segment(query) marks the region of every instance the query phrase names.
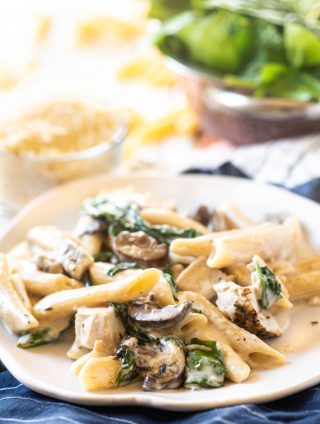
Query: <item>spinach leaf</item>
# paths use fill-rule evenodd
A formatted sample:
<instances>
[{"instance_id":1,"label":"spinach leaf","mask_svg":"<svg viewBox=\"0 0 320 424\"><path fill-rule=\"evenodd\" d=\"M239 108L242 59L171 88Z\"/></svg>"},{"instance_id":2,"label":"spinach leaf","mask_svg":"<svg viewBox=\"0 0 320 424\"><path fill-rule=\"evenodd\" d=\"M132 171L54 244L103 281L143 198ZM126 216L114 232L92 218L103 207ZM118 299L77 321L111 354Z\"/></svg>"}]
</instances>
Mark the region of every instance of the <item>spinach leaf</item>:
<instances>
[{"instance_id":1,"label":"spinach leaf","mask_svg":"<svg viewBox=\"0 0 320 424\"><path fill-rule=\"evenodd\" d=\"M117 315L121 320L125 329L128 334L135 337L140 341L144 343L149 342L155 340L150 336L137 325L138 324L133 323L128 314L128 304L124 303L109 302L110 306L112 306L114 309Z\"/></svg>"},{"instance_id":2,"label":"spinach leaf","mask_svg":"<svg viewBox=\"0 0 320 424\"><path fill-rule=\"evenodd\" d=\"M151 0L151 6L149 12L149 17L158 19L163 20L170 18L183 11L191 7L191 0Z\"/></svg>"},{"instance_id":3,"label":"spinach leaf","mask_svg":"<svg viewBox=\"0 0 320 424\"><path fill-rule=\"evenodd\" d=\"M281 290L281 285L278 281L275 275L268 266L260 266L257 259L253 261L254 270L258 275L262 290L262 298L261 302L262 308L267 309L275 302L282 297Z\"/></svg>"},{"instance_id":4,"label":"spinach leaf","mask_svg":"<svg viewBox=\"0 0 320 424\"><path fill-rule=\"evenodd\" d=\"M113 254L113 252L111 251L101 251L103 252L99 252L93 255L96 262L110 262L112 258Z\"/></svg>"},{"instance_id":5,"label":"spinach leaf","mask_svg":"<svg viewBox=\"0 0 320 424\"><path fill-rule=\"evenodd\" d=\"M118 205L114 202L110 201L106 196L86 200L83 205L83 209L85 213L95 218L104 219L109 223L109 234L115 236L122 231L126 231L133 232L142 231L154 238L160 242L170 243L173 239L178 237L189 238L193 238L200 234L191 228L183 229L179 229L165 225L154 226L147 223L142 219L137 208L135 206L126 204Z\"/></svg>"},{"instance_id":6,"label":"spinach leaf","mask_svg":"<svg viewBox=\"0 0 320 424\"><path fill-rule=\"evenodd\" d=\"M313 32L302 26L298 24L289 24L285 26L284 39L286 47L287 55L289 62L296 68L300 68L312 66L320 66L320 40L318 36Z\"/></svg>"},{"instance_id":7,"label":"spinach leaf","mask_svg":"<svg viewBox=\"0 0 320 424\"><path fill-rule=\"evenodd\" d=\"M254 29L249 18L243 16L237 15L231 12L220 10L208 15L200 15L196 13L188 12L173 19L164 24L159 34L156 38L156 43L163 52L168 55L200 66L218 73L237 73L242 69L247 60L254 55Z\"/></svg>"},{"instance_id":8,"label":"spinach leaf","mask_svg":"<svg viewBox=\"0 0 320 424\"><path fill-rule=\"evenodd\" d=\"M169 284L171 288L174 300L178 300L177 295L177 290L176 285L174 280L174 276L171 268L169 267L171 266L168 266L163 269L163 276L167 281Z\"/></svg>"},{"instance_id":9,"label":"spinach leaf","mask_svg":"<svg viewBox=\"0 0 320 424\"><path fill-rule=\"evenodd\" d=\"M187 370L185 383L185 387L189 388L208 387L221 387L224 383L226 372L222 353L215 341L202 340L193 338L188 346L187 363Z\"/></svg>"},{"instance_id":10,"label":"spinach leaf","mask_svg":"<svg viewBox=\"0 0 320 424\"><path fill-rule=\"evenodd\" d=\"M123 262L121 263L115 265L115 266L108 270L107 275L109 276L113 276L120 272L130 269L142 269L142 267L138 264L134 262L130 263L131 262Z\"/></svg>"},{"instance_id":11,"label":"spinach leaf","mask_svg":"<svg viewBox=\"0 0 320 424\"><path fill-rule=\"evenodd\" d=\"M138 371L136 365L135 358L135 354L133 350L128 347L124 347L116 354L121 364L121 368L117 377L116 382L116 386L123 386L128 384L134 380L138 375Z\"/></svg>"},{"instance_id":12,"label":"spinach leaf","mask_svg":"<svg viewBox=\"0 0 320 424\"><path fill-rule=\"evenodd\" d=\"M83 282L84 287L89 287L93 285L93 282L90 275L90 273L87 269L87 272L86 270L81 278L82 284Z\"/></svg>"},{"instance_id":13,"label":"spinach leaf","mask_svg":"<svg viewBox=\"0 0 320 424\"><path fill-rule=\"evenodd\" d=\"M24 348L32 348L47 344L57 340L60 336L64 329L60 331L58 331L53 328L49 327L41 328L33 331L25 332L21 333L17 341L17 347Z\"/></svg>"}]
</instances>

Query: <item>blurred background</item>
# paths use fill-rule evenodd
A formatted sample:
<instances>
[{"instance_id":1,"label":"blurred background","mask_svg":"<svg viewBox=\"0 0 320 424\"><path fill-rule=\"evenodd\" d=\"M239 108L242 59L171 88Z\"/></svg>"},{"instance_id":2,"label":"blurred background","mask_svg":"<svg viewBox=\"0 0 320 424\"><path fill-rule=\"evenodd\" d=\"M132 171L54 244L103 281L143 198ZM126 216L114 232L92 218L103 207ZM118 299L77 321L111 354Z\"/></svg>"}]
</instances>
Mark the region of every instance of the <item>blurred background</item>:
<instances>
[{"instance_id":1,"label":"blurred background","mask_svg":"<svg viewBox=\"0 0 320 424\"><path fill-rule=\"evenodd\" d=\"M9 1L0 0L0 201L2 216L12 215L23 205L48 188L75 178L100 172L172 175L190 169L213 169L231 165L247 176L292 187L318 176L318 164L320 152L320 38L320 2L313 0L121 0L117 2L109 0L13 0Z\"/></svg>"}]
</instances>

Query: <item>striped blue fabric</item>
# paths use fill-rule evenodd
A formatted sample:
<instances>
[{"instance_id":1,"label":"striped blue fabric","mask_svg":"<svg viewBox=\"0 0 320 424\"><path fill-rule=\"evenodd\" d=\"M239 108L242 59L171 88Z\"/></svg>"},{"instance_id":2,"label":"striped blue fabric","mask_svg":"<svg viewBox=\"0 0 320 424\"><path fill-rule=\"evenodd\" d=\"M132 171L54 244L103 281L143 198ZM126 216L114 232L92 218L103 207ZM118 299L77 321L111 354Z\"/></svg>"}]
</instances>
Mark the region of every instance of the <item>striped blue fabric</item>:
<instances>
[{"instance_id":1,"label":"striped blue fabric","mask_svg":"<svg viewBox=\"0 0 320 424\"><path fill-rule=\"evenodd\" d=\"M103 424L107 423L132 424L156 424L160 423L187 424L196 424L200 423L207 424L215 423L228 424L270 424L275 423L320 424L320 385L309 389L292 396L276 401L258 405L248 404L214 409L202 412L188 413L165 411L139 407L84 407L52 399L33 392L21 384L7 371L0 368L0 423L24 423L85 424ZM316 179L293 189L295 192L320 202L320 179ZM186 172L239 176L246 177L246 175L229 162L214 170L193 169Z\"/></svg>"}]
</instances>

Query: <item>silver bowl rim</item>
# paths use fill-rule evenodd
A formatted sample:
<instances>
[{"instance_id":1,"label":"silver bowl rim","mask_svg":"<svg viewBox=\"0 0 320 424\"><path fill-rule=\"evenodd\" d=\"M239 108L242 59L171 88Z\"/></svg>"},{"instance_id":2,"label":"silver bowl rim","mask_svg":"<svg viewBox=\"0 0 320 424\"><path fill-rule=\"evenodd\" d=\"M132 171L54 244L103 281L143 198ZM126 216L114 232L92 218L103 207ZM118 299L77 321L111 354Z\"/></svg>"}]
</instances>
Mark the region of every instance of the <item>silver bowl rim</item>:
<instances>
[{"instance_id":1,"label":"silver bowl rim","mask_svg":"<svg viewBox=\"0 0 320 424\"><path fill-rule=\"evenodd\" d=\"M227 86L219 76L206 72L202 69L195 66L191 66L183 62L169 56L165 56L166 63L170 69L179 75L191 79L195 79L201 82L214 85L217 89L231 93L243 99L248 103L253 103L258 106L272 106L281 108L298 109L306 109L310 111L314 110L319 111L320 107L320 103L303 101L281 98L256 98L251 95L235 90Z\"/></svg>"}]
</instances>

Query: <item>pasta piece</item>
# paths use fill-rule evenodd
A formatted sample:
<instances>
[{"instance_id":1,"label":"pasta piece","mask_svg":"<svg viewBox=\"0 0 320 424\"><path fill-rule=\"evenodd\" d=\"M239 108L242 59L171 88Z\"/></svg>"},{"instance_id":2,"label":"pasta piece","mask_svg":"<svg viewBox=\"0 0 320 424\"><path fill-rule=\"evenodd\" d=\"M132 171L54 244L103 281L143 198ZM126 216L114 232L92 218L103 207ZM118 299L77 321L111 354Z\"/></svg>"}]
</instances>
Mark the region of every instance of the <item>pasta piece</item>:
<instances>
[{"instance_id":1,"label":"pasta piece","mask_svg":"<svg viewBox=\"0 0 320 424\"><path fill-rule=\"evenodd\" d=\"M78 308L83 306L92 307L103 306L107 301L122 302L129 302L141 296L146 296L157 282L160 280L161 273L158 269L150 268L130 277L119 280L113 283L81 288L73 290L61 291L47 296L38 302L34 307L35 312L40 315L54 314L69 315L73 314Z\"/></svg>"},{"instance_id":2,"label":"pasta piece","mask_svg":"<svg viewBox=\"0 0 320 424\"><path fill-rule=\"evenodd\" d=\"M37 22L35 34L35 41L38 43L42 43L47 40L50 31L52 26L52 20L50 16L46 16L44 15L38 17Z\"/></svg>"},{"instance_id":3,"label":"pasta piece","mask_svg":"<svg viewBox=\"0 0 320 424\"><path fill-rule=\"evenodd\" d=\"M4 254L0 254L0 318L13 332L18 333L34 328L38 327L39 323L36 319L25 306L14 286L14 285L10 279L7 260Z\"/></svg>"},{"instance_id":4,"label":"pasta piece","mask_svg":"<svg viewBox=\"0 0 320 424\"><path fill-rule=\"evenodd\" d=\"M175 302L173 295L172 289L168 281L162 276L161 276L159 280L153 287L150 292L150 295L152 295L156 297L158 303L161 307L165 307L165 306L174 304Z\"/></svg>"},{"instance_id":5,"label":"pasta piece","mask_svg":"<svg viewBox=\"0 0 320 424\"><path fill-rule=\"evenodd\" d=\"M298 271L302 273L303 272L315 271L320 270L320 255L318 254L313 256L312 256L297 262L295 265L295 266L297 270Z\"/></svg>"},{"instance_id":6,"label":"pasta piece","mask_svg":"<svg viewBox=\"0 0 320 424\"><path fill-rule=\"evenodd\" d=\"M289 293L291 301L294 302L302 300L306 300L316 296L320 295L320 270L315 270L308 272L298 273L287 275L285 281L285 285Z\"/></svg>"},{"instance_id":7,"label":"pasta piece","mask_svg":"<svg viewBox=\"0 0 320 424\"><path fill-rule=\"evenodd\" d=\"M110 356L111 357L91 358L83 365L80 371L79 376L79 380L81 385L83 389L88 391L99 390L110 388L115 386L117 377L119 373L121 366L118 360Z\"/></svg>"},{"instance_id":8,"label":"pasta piece","mask_svg":"<svg viewBox=\"0 0 320 424\"><path fill-rule=\"evenodd\" d=\"M176 136L190 135L194 134L198 127L198 123L193 112L188 105L176 111L174 111L166 115L162 116L151 122L146 122L145 124L141 125L130 133L125 142L123 153L125 159L130 160L138 149L147 145L161 142L164 139L169 136L178 135Z\"/></svg>"},{"instance_id":9,"label":"pasta piece","mask_svg":"<svg viewBox=\"0 0 320 424\"><path fill-rule=\"evenodd\" d=\"M170 331L178 337L185 339L188 338L192 338L194 333L204 326L208 323L208 319L207 318L204 314L200 313L191 313L187 315L187 316L181 323L171 328Z\"/></svg>"},{"instance_id":10,"label":"pasta piece","mask_svg":"<svg viewBox=\"0 0 320 424\"><path fill-rule=\"evenodd\" d=\"M114 275L110 276L108 275L108 271L114 267L114 264L103 262L95 262L90 266L89 271L92 282L96 285L111 283L120 279L127 278L127 277L139 274L140 270L136 269L130 269L119 272Z\"/></svg>"},{"instance_id":11,"label":"pasta piece","mask_svg":"<svg viewBox=\"0 0 320 424\"><path fill-rule=\"evenodd\" d=\"M103 238L101 234L86 234L82 236L81 236L79 240L82 247L88 251L91 255L94 255L100 252L103 242Z\"/></svg>"},{"instance_id":12,"label":"pasta piece","mask_svg":"<svg viewBox=\"0 0 320 424\"><path fill-rule=\"evenodd\" d=\"M139 209L150 208L156 208L172 210L172 211L176 210L176 202L171 199L166 199L155 194L150 192L143 192L137 191L133 186L129 186L125 187L119 188L113 190L105 191L100 191L99 196L106 196L112 201L118 204L131 204L136 205Z\"/></svg>"},{"instance_id":13,"label":"pasta piece","mask_svg":"<svg viewBox=\"0 0 320 424\"><path fill-rule=\"evenodd\" d=\"M226 375L229 380L235 383L239 383L246 380L250 373L250 368L247 363L243 360L237 351L231 347L228 341L221 331L219 331L210 321L206 326L196 329L192 335L190 333L190 338L194 337L198 338L202 340L210 340L218 342L224 358L224 362L227 370L227 374Z\"/></svg>"},{"instance_id":14,"label":"pasta piece","mask_svg":"<svg viewBox=\"0 0 320 424\"><path fill-rule=\"evenodd\" d=\"M231 347L238 353L244 361L248 363L250 367L265 367L284 364L286 362L286 358L279 352L268 345L256 336L241 328L231 322L220 312L218 308L208 301L205 297L193 292L180 292L179 299L180 302L188 300L194 302L194 307L200 310L206 315L209 320L226 338Z\"/></svg>"},{"instance_id":15,"label":"pasta piece","mask_svg":"<svg viewBox=\"0 0 320 424\"><path fill-rule=\"evenodd\" d=\"M135 39L143 35L144 31L143 27L144 23L140 18L136 21L132 22L130 21L120 20L110 16L96 16L84 21L80 22L76 30L76 40L79 45L85 45L95 43L110 43L127 41L127 42Z\"/></svg>"},{"instance_id":16,"label":"pasta piece","mask_svg":"<svg viewBox=\"0 0 320 424\"><path fill-rule=\"evenodd\" d=\"M37 226L30 229L27 234L27 239L31 244L41 249L47 250L51 250L55 249L63 237L64 233L56 227L52 226Z\"/></svg>"},{"instance_id":17,"label":"pasta piece","mask_svg":"<svg viewBox=\"0 0 320 424\"><path fill-rule=\"evenodd\" d=\"M97 340L94 345L94 346L93 350L78 358L71 366L71 370L74 375L79 375L80 372L82 368L85 364L90 358L95 358L104 357L108 356L108 349L105 348L105 344L102 340Z\"/></svg>"},{"instance_id":18,"label":"pasta piece","mask_svg":"<svg viewBox=\"0 0 320 424\"><path fill-rule=\"evenodd\" d=\"M222 213L228 228L232 229L243 228L257 225L257 223L249 218L240 211L234 204L230 203L226 203L226 204L219 205L216 209L217 213Z\"/></svg>"},{"instance_id":19,"label":"pasta piece","mask_svg":"<svg viewBox=\"0 0 320 424\"><path fill-rule=\"evenodd\" d=\"M178 228L192 228L197 231L201 233L205 234L209 233L209 229L204 226L198 222L192 219L183 216L175 212L163 209L151 208L145 208L140 213L142 218L148 222L153 225L169 225Z\"/></svg>"},{"instance_id":20,"label":"pasta piece","mask_svg":"<svg viewBox=\"0 0 320 424\"><path fill-rule=\"evenodd\" d=\"M8 252L8 256L19 259L27 261L31 261L32 259L32 254L29 243L27 241L23 241L19 243L13 248Z\"/></svg>"},{"instance_id":21,"label":"pasta piece","mask_svg":"<svg viewBox=\"0 0 320 424\"><path fill-rule=\"evenodd\" d=\"M73 359L77 359L89 350L93 349L96 342L98 340L103 343L106 356L113 354L125 332L121 321L116 315L114 308L110 307L100 308L87 308L83 307L78 309L75 319L75 340L67 355L69 357Z\"/></svg>"},{"instance_id":22,"label":"pasta piece","mask_svg":"<svg viewBox=\"0 0 320 424\"><path fill-rule=\"evenodd\" d=\"M70 278L65 275L61 274L53 274L39 271L27 272L21 271L19 275L26 288L29 293L43 297L56 292L64 290L68 290L75 289L83 287L82 283L74 279Z\"/></svg>"},{"instance_id":23,"label":"pasta piece","mask_svg":"<svg viewBox=\"0 0 320 424\"><path fill-rule=\"evenodd\" d=\"M216 268L222 268L241 262L248 263L255 254L259 255L266 260L283 259L295 260L304 241L300 224L298 220L294 218L288 218L284 224L277 224L267 223L256 226L252 226L245 229L214 233L191 239L176 239L171 243L170 248L174 254L197 256L208 256L207 263L209 267Z\"/></svg>"},{"instance_id":24,"label":"pasta piece","mask_svg":"<svg viewBox=\"0 0 320 424\"><path fill-rule=\"evenodd\" d=\"M208 267L206 263L206 259L204 257L200 257L193 261L178 277L176 281L177 286L180 290L189 291L193 291L198 293L206 297L207 299L211 299L215 297L215 292L212 286L217 283L221 278L225 279L228 277L224 273L219 270L213 269Z\"/></svg>"},{"instance_id":25,"label":"pasta piece","mask_svg":"<svg viewBox=\"0 0 320 424\"><path fill-rule=\"evenodd\" d=\"M177 280L179 276L185 268L183 264L179 263L175 264L174 263L171 267L174 279L175 282Z\"/></svg>"},{"instance_id":26,"label":"pasta piece","mask_svg":"<svg viewBox=\"0 0 320 424\"><path fill-rule=\"evenodd\" d=\"M224 270L229 277L238 284L243 286L250 285L251 283L250 271L249 270L248 265L239 263L225 268Z\"/></svg>"},{"instance_id":27,"label":"pasta piece","mask_svg":"<svg viewBox=\"0 0 320 424\"><path fill-rule=\"evenodd\" d=\"M25 308L31 311L32 307L29 296L28 295L25 287L24 284L19 276L20 275L15 274L10 276L10 280L19 297L23 304Z\"/></svg>"}]
</instances>

